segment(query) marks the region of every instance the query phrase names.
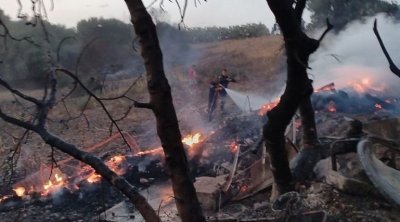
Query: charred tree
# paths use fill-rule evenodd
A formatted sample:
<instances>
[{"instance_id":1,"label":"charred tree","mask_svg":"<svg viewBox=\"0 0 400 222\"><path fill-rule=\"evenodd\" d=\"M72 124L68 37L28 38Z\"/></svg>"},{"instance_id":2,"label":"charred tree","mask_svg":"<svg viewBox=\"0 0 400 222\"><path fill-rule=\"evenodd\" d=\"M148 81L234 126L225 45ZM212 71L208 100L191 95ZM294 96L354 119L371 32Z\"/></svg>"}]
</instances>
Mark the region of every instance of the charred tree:
<instances>
[{"instance_id":1,"label":"charred tree","mask_svg":"<svg viewBox=\"0 0 400 222\"><path fill-rule=\"evenodd\" d=\"M263 131L266 147L269 153L271 160L271 167L274 178L273 194L270 199L274 199L279 195L294 189L293 180L285 147L284 131L302 102L303 103L302 110L309 114L312 110L308 105L309 98L313 91L312 82L308 77L307 71L309 56L318 49L320 42L326 33L331 29L330 24L319 40L313 39L307 36L301 29L301 18L307 0L298 0L293 7L293 0L266 0L275 17L280 27L284 38L287 58L287 81L285 90L277 106L267 113L268 121L264 126Z\"/></svg>"},{"instance_id":2,"label":"charred tree","mask_svg":"<svg viewBox=\"0 0 400 222\"><path fill-rule=\"evenodd\" d=\"M137 103L136 107L142 107L151 109L155 116L157 123L157 131L165 154L166 164L171 175L172 185L178 211L183 222L205 221L196 193L188 165L187 157L181 139L181 135L175 110L173 104L171 89L164 71L162 54L155 26L151 17L147 11L141 0L125 0L131 15L131 20L140 43L142 56L145 62L145 67L147 74L147 85L151 100L147 103Z\"/></svg>"},{"instance_id":3,"label":"charred tree","mask_svg":"<svg viewBox=\"0 0 400 222\"><path fill-rule=\"evenodd\" d=\"M377 28L377 21L375 18L373 30L377 38L383 52L388 61L390 70L396 75L399 77L400 77L400 70L395 64L391 58L381 38Z\"/></svg>"},{"instance_id":4,"label":"charred tree","mask_svg":"<svg viewBox=\"0 0 400 222\"><path fill-rule=\"evenodd\" d=\"M92 154L79 149L76 145L69 143L48 131L46 127L46 120L49 112L54 106L56 102L56 88L57 82L52 73L51 76L51 86L49 95L46 94L42 100L37 99L24 94L21 92L13 88L6 82L0 78L0 85L2 86L15 95L24 100L33 104L37 107L38 112L34 122L28 122L18 119L7 114L0 109L0 118L7 122L38 134L47 144L71 156L80 161L89 165L100 175L113 186L122 192L131 201L141 214L146 221L158 222L160 219L152 207L148 203L145 198L139 193L137 189L133 186L123 177L118 175L113 171L99 158Z\"/></svg>"},{"instance_id":5,"label":"charred tree","mask_svg":"<svg viewBox=\"0 0 400 222\"><path fill-rule=\"evenodd\" d=\"M310 96L308 96L302 101L301 102L299 108L303 130L302 141L302 149L309 149L316 148L316 146L318 142L318 135L316 127L314 110L311 103Z\"/></svg>"}]
</instances>

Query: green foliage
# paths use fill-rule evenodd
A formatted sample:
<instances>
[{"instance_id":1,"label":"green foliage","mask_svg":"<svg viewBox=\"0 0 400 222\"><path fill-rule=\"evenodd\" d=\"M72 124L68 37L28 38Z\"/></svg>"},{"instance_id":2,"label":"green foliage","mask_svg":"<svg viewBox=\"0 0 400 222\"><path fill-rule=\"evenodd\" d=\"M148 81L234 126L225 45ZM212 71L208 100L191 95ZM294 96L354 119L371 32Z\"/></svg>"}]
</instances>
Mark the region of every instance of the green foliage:
<instances>
[{"instance_id":1,"label":"green foliage","mask_svg":"<svg viewBox=\"0 0 400 222\"><path fill-rule=\"evenodd\" d=\"M312 29L324 27L326 24L326 19L329 18L334 25L334 29L338 31L342 30L347 24L355 20L361 20L366 17L374 15L378 13L384 13L390 16L396 16L399 12L399 7L395 2L390 3L386 1L380 0L309 0L307 7L312 13L311 18L311 23L308 28Z\"/></svg>"},{"instance_id":2,"label":"green foliage","mask_svg":"<svg viewBox=\"0 0 400 222\"><path fill-rule=\"evenodd\" d=\"M115 72L123 68L133 60L138 59L138 55L132 50L132 46L134 35L131 24L127 24L115 19L91 18L89 19L80 21L77 25L77 36L80 45L80 49L86 48L81 57L81 62L79 66L80 70L79 71L91 76L97 76Z\"/></svg>"},{"instance_id":3,"label":"green foliage","mask_svg":"<svg viewBox=\"0 0 400 222\"><path fill-rule=\"evenodd\" d=\"M58 43L65 36L74 36L74 30L65 28L64 26L55 25L45 22L43 27L38 21L35 27L31 25L26 25L27 22L34 22L23 19L16 21L10 20L0 9L0 17L4 24L6 25L12 36L18 39L28 37L36 44L34 45L26 41L15 41L9 38L6 38L7 41L2 41L3 44L0 44L0 60L4 62L0 66L0 71L3 78L13 83L19 83L19 85L29 85L42 84L45 78L46 71L50 66L50 56L55 56ZM4 33L4 29L0 28L0 32ZM31 81L23 81L28 79Z\"/></svg>"},{"instance_id":4,"label":"green foliage","mask_svg":"<svg viewBox=\"0 0 400 222\"><path fill-rule=\"evenodd\" d=\"M212 42L222 40L235 39L239 39L255 37L264 36L269 34L268 28L264 24L258 23L259 24L252 23L254 24L249 24L237 26L221 27L206 27L202 28L198 27L189 29L185 31L190 41L194 43L208 42Z\"/></svg>"}]
</instances>

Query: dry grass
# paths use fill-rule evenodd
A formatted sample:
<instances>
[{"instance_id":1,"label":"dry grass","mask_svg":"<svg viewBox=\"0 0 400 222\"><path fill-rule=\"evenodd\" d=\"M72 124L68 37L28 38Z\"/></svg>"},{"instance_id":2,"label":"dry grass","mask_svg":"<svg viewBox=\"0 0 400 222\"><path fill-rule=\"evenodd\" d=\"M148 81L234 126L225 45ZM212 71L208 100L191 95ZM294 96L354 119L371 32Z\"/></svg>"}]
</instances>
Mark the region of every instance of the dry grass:
<instances>
[{"instance_id":1,"label":"dry grass","mask_svg":"<svg viewBox=\"0 0 400 222\"><path fill-rule=\"evenodd\" d=\"M267 36L240 40L228 40L220 42L204 44L199 44L194 46L195 49L201 52L201 57L196 63L205 83L207 83L214 76L220 73L221 68L227 68L229 72L241 83L233 87L237 89L254 92L261 94L269 94L273 93L281 88L283 81L277 81L282 79L277 74L282 70L282 52L283 42L281 36Z\"/></svg>"}]
</instances>

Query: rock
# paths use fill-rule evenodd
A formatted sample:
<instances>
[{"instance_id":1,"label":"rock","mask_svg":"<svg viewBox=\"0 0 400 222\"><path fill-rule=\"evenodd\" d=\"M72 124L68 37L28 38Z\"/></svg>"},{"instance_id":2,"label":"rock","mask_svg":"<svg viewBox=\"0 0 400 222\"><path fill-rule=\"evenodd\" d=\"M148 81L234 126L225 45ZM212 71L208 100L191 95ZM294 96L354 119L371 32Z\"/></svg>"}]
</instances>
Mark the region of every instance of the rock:
<instances>
[{"instance_id":1,"label":"rock","mask_svg":"<svg viewBox=\"0 0 400 222\"><path fill-rule=\"evenodd\" d=\"M199 201L201 205L203 210L210 210L214 211L219 209L219 208L222 203L222 198L221 187L222 185L225 181L226 176L224 174L223 176L215 177L200 177L196 178L196 182L194 183Z\"/></svg>"},{"instance_id":2,"label":"rock","mask_svg":"<svg viewBox=\"0 0 400 222\"><path fill-rule=\"evenodd\" d=\"M374 187L362 181L355 179L346 177L335 171L331 170L332 171L328 171L325 177L326 182L331 185L344 192L351 194L358 195L375 194L376 192Z\"/></svg>"},{"instance_id":3,"label":"rock","mask_svg":"<svg viewBox=\"0 0 400 222\"><path fill-rule=\"evenodd\" d=\"M313 170L315 175L316 179L320 179L318 180L324 179L327 173L328 172L332 170L331 162L331 158L330 157L319 161L316 165Z\"/></svg>"}]
</instances>

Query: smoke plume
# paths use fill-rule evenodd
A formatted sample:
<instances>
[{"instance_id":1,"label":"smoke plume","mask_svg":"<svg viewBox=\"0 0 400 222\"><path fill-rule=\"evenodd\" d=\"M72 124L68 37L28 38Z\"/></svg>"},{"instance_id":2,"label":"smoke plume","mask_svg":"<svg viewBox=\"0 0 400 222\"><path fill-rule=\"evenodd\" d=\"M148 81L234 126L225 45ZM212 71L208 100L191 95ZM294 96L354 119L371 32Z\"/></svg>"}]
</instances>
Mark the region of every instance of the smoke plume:
<instances>
[{"instance_id":1,"label":"smoke plume","mask_svg":"<svg viewBox=\"0 0 400 222\"><path fill-rule=\"evenodd\" d=\"M337 88L341 89L349 87L356 83L367 86L375 91L382 92L386 95L398 95L400 91L400 78L391 73L388 63L373 32L373 22L376 17L378 20L378 29L389 52L396 64L400 66L400 24L382 15L378 15L375 17L369 18L362 22L357 21L347 26L346 29L334 36L330 32L316 53L314 53L310 60L310 67L313 68L309 72L312 79L314 79L316 88L331 82L335 83Z\"/></svg>"}]
</instances>

